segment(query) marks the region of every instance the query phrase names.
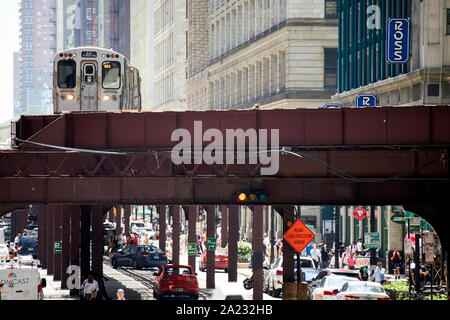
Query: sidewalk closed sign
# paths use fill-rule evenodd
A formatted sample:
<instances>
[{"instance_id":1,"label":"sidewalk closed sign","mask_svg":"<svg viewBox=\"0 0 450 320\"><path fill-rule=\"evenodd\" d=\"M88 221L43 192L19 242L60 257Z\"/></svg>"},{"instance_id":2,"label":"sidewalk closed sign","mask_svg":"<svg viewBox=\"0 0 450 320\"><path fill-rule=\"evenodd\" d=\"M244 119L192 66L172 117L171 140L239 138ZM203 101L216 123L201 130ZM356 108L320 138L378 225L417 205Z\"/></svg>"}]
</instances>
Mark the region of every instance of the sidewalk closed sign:
<instances>
[{"instance_id":1,"label":"sidewalk closed sign","mask_svg":"<svg viewBox=\"0 0 450 320\"><path fill-rule=\"evenodd\" d=\"M62 253L62 241L55 241L54 244L54 251L55 255L57 253Z\"/></svg>"}]
</instances>

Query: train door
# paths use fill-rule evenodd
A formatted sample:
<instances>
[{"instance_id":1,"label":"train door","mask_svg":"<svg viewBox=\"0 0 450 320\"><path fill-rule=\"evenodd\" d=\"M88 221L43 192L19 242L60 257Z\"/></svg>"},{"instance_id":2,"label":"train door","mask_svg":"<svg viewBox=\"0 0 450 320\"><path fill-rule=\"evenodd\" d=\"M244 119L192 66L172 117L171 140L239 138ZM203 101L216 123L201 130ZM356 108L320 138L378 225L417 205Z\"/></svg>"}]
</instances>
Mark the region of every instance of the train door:
<instances>
[{"instance_id":1,"label":"train door","mask_svg":"<svg viewBox=\"0 0 450 320\"><path fill-rule=\"evenodd\" d=\"M82 77L81 82L81 110L92 111L98 110L98 87L97 64L95 61L81 61L81 73Z\"/></svg>"}]
</instances>

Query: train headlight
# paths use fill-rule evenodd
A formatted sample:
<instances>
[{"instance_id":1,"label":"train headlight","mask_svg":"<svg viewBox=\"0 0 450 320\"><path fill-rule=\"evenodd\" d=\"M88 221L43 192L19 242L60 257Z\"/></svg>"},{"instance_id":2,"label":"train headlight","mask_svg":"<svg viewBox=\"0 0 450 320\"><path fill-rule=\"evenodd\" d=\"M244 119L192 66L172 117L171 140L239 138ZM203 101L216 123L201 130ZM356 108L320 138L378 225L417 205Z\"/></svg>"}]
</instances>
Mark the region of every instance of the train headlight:
<instances>
[{"instance_id":1,"label":"train headlight","mask_svg":"<svg viewBox=\"0 0 450 320\"><path fill-rule=\"evenodd\" d=\"M110 100L110 96L106 94L104 95L103 96L103 100L104 102L108 102Z\"/></svg>"},{"instance_id":2,"label":"train headlight","mask_svg":"<svg viewBox=\"0 0 450 320\"><path fill-rule=\"evenodd\" d=\"M67 97L68 102L69 101L73 101L74 99L74 95L72 94L68 94Z\"/></svg>"}]
</instances>

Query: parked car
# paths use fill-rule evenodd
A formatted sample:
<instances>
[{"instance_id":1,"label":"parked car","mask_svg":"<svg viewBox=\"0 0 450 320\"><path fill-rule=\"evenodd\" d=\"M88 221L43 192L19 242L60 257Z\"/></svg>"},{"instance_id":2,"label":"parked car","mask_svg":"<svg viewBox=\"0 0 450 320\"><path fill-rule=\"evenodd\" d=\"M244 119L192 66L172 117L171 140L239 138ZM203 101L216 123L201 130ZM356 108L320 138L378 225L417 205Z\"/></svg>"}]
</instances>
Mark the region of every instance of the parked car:
<instances>
[{"instance_id":1,"label":"parked car","mask_svg":"<svg viewBox=\"0 0 450 320\"><path fill-rule=\"evenodd\" d=\"M317 287L313 291L311 296L311 300L336 300L336 296L338 292L342 287L345 283L352 282L362 282L358 279L353 277L347 277L337 276L331 275L333 276L326 276L322 279Z\"/></svg>"},{"instance_id":2,"label":"parked car","mask_svg":"<svg viewBox=\"0 0 450 320\"><path fill-rule=\"evenodd\" d=\"M320 284L321 280L326 276L336 275L337 276L341 276L352 277L359 280L362 280L359 270L333 269L335 268L325 268L327 269L322 269L318 274L308 286L308 295L309 299L312 299L312 293L316 287Z\"/></svg>"},{"instance_id":3,"label":"parked car","mask_svg":"<svg viewBox=\"0 0 450 320\"><path fill-rule=\"evenodd\" d=\"M134 221L130 223L130 228L131 232L136 232L136 229L139 228L146 228L146 226L144 222L140 222Z\"/></svg>"},{"instance_id":4,"label":"parked car","mask_svg":"<svg viewBox=\"0 0 450 320\"><path fill-rule=\"evenodd\" d=\"M245 300L245 298L242 294L241 284L240 286L237 282L228 282L226 286L219 286L215 288L209 300Z\"/></svg>"},{"instance_id":5,"label":"parked car","mask_svg":"<svg viewBox=\"0 0 450 320\"><path fill-rule=\"evenodd\" d=\"M263 288L265 292L267 292L274 297L278 297L282 291L283 279L283 255L274 260L270 267L265 269L264 276L264 281ZM315 270L316 268L315 264L311 257L307 257L301 256L300 260L302 272ZM298 269L297 268L297 262L295 258L294 263L294 270Z\"/></svg>"},{"instance_id":6,"label":"parked car","mask_svg":"<svg viewBox=\"0 0 450 320\"><path fill-rule=\"evenodd\" d=\"M38 255L38 241L37 236L22 236L19 243L18 252L21 255L32 255L33 258L37 259Z\"/></svg>"},{"instance_id":7,"label":"parked car","mask_svg":"<svg viewBox=\"0 0 450 320\"><path fill-rule=\"evenodd\" d=\"M141 237L143 233L146 233L148 235L149 239L152 239L154 236L156 232L151 229L152 228L142 227L137 227L139 228L135 228L135 232L138 233L139 237Z\"/></svg>"},{"instance_id":8,"label":"parked car","mask_svg":"<svg viewBox=\"0 0 450 320\"><path fill-rule=\"evenodd\" d=\"M154 298L159 299L164 297L181 296L188 296L195 300L198 300L199 294L199 286L196 274L190 265L164 265L161 271L153 274L156 276L153 294Z\"/></svg>"},{"instance_id":9,"label":"parked car","mask_svg":"<svg viewBox=\"0 0 450 320\"><path fill-rule=\"evenodd\" d=\"M147 267L158 267L162 266L167 263L167 254L158 248L154 246L135 245L131 245L122 250L120 250L113 255L111 259L111 263L114 269L121 267L132 267L136 269Z\"/></svg>"},{"instance_id":10,"label":"parked car","mask_svg":"<svg viewBox=\"0 0 450 320\"><path fill-rule=\"evenodd\" d=\"M374 282L367 282L346 282L336 296L336 300L390 300L382 285L378 283Z\"/></svg>"},{"instance_id":11,"label":"parked car","mask_svg":"<svg viewBox=\"0 0 450 320\"><path fill-rule=\"evenodd\" d=\"M222 269L226 272L228 272L228 254L227 249L223 248L216 248L215 253L215 269ZM203 253L202 257L199 264L199 269L202 271L206 271L207 261L207 251L206 249Z\"/></svg>"}]
</instances>

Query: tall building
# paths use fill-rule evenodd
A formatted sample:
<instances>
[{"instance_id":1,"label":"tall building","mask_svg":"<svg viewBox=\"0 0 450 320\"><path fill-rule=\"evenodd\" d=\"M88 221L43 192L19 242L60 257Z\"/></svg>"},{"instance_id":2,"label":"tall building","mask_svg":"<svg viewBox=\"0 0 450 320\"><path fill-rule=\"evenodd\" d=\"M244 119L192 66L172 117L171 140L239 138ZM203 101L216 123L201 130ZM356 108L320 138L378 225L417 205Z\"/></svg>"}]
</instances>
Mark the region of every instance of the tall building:
<instances>
[{"instance_id":1,"label":"tall building","mask_svg":"<svg viewBox=\"0 0 450 320\"><path fill-rule=\"evenodd\" d=\"M130 14L130 63L138 69L141 77L141 88L142 110L148 110L152 109L154 102L154 27L153 18L154 14L153 5L154 0L136 0L131 1Z\"/></svg>"},{"instance_id":2,"label":"tall building","mask_svg":"<svg viewBox=\"0 0 450 320\"><path fill-rule=\"evenodd\" d=\"M156 111L165 111L186 110L186 71L185 67L186 63L186 0L155 0L154 5L154 100L152 109Z\"/></svg>"},{"instance_id":3,"label":"tall building","mask_svg":"<svg viewBox=\"0 0 450 320\"><path fill-rule=\"evenodd\" d=\"M22 105L21 102L21 86L20 82L21 74L21 56L20 52L14 52L13 55L13 113L14 117L16 117L26 112L26 105Z\"/></svg>"},{"instance_id":4,"label":"tall building","mask_svg":"<svg viewBox=\"0 0 450 320\"><path fill-rule=\"evenodd\" d=\"M57 14L57 50L60 51L79 46L97 46L114 50L123 54L129 58L130 29L129 25L130 21L130 0L56 0Z\"/></svg>"},{"instance_id":5,"label":"tall building","mask_svg":"<svg viewBox=\"0 0 450 320\"><path fill-rule=\"evenodd\" d=\"M387 106L433 104L441 104L450 103L450 2L445 0L424 1L418 0L394 0L374 1L338 0L339 31L338 94L333 97L336 102L340 102L346 106L352 106L357 95L363 93L372 93L378 96L378 105ZM385 53L387 44L386 35L386 22L388 18L407 18L410 22L410 52L409 59L406 63L394 64L386 62Z\"/></svg>"},{"instance_id":6,"label":"tall building","mask_svg":"<svg viewBox=\"0 0 450 320\"><path fill-rule=\"evenodd\" d=\"M208 73L207 69L210 60L209 29L209 16L210 0L187 0L187 13L188 21L187 25L186 64L186 84L187 106L188 110L207 110L213 108L208 103Z\"/></svg>"},{"instance_id":7,"label":"tall building","mask_svg":"<svg viewBox=\"0 0 450 320\"><path fill-rule=\"evenodd\" d=\"M51 113L53 110L52 106L53 58L55 54L55 5L54 1L28 0L21 0L20 9L20 41L21 45L20 54L20 106L17 107L21 113L25 112L28 114L40 114Z\"/></svg>"},{"instance_id":8,"label":"tall building","mask_svg":"<svg viewBox=\"0 0 450 320\"><path fill-rule=\"evenodd\" d=\"M208 104L215 109L249 108L259 103L262 108L308 108L319 107L329 100L336 91L336 72L338 37L338 22L336 12L336 0L210 0L209 22L210 40L210 63L208 67Z\"/></svg>"}]
</instances>

